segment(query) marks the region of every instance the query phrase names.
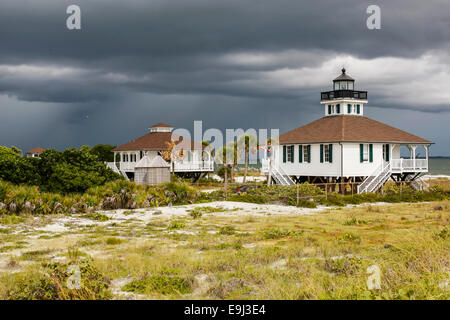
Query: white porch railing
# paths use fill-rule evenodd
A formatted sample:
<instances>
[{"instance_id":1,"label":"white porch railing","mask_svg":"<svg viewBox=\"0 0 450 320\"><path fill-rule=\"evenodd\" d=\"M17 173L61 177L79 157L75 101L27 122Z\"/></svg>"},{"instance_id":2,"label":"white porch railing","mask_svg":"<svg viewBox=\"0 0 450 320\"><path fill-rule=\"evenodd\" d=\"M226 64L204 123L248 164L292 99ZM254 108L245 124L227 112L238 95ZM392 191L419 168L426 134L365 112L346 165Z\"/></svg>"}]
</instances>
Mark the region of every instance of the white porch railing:
<instances>
[{"instance_id":1,"label":"white porch railing","mask_svg":"<svg viewBox=\"0 0 450 320\"><path fill-rule=\"evenodd\" d=\"M209 171L209 172L214 170L214 161L192 161L190 162L186 161L181 162L174 162L174 172L184 172L205 171ZM126 172L134 172L137 162L107 162L107 166L115 171Z\"/></svg>"},{"instance_id":2,"label":"white porch railing","mask_svg":"<svg viewBox=\"0 0 450 320\"><path fill-rule=\"evenodd\" d=\"M428 159L391 159L390 164L391 162L391 170L394 172L427 172L428 170Z\"/></svg>"},{"instance_id":3,"label":"white porch railing","mask_svg":"<svg viewBox=\"0 0 450 320\"><path fill-rule=\"evenodd\" d=\"M182 172L201 171L213 171L214 169L214 162L212 161L194 161L192 162L175 162L174 165L174 171L177 172Z\"/></svg>"}]
</instances>

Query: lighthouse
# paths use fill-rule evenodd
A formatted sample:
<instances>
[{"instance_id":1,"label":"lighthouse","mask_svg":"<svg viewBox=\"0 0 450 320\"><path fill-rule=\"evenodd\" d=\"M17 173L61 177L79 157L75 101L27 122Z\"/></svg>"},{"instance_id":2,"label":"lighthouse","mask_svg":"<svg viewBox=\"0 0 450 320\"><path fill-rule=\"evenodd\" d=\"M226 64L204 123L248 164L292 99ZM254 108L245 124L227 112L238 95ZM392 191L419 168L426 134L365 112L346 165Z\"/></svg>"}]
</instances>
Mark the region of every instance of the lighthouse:
<instances>
[{"instance_id":1,"label":"lighthouse","mask_svg":"<svg viewBox=\"0 0 450 320\"><path fill-rule=\"evenodd\" d=\"M433 142L364 116L364 110L368 103L368 92L356 90L355 79L348 75L343 67L340 75L332 81L332 90L320 92L320 103L324 108L324 116L310 123L289 131L279 136L279 145L274 147L271 177L275 183L287 185L306 182L339 187L341 192L361 193L378 191L387 181L392 180L399 182L406 182L415 189L422 189L424 184L418 182L420 177L428 172L429 147ZM262 159L262 172L268 174L269 167L267 159ZM406 150L410 157L401 158L401 150ZM419 158L418 154L424 155Z\"/></svg>"}]
</instances>

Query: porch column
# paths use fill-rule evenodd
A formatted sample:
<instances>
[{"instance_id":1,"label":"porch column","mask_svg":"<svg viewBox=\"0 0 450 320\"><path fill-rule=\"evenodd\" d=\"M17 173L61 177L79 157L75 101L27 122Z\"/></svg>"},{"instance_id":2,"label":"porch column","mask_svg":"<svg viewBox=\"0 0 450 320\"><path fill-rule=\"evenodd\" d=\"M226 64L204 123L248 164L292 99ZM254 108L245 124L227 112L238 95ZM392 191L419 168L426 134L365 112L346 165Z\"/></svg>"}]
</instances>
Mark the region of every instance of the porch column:
<instances>
[{"instance_id":1,"label":"porch column","mask_svg":"<svg viewBox=\"0 0 450 320\"><path fill-rule=\"evenodd\" d=\"M416 151L417 145L412 145L411 148L412 146L413 158L413 170L417 169L416 168Z\"/></svg>"},{"instance_id":2,"label":"porch column","mask_svg":"<svg viewBox=\"0 0 450 320\"><path fill-rule=\"evenodd\" d=\"M389 158L389 162L391 166L391 170L393 169L393 165L395 164L395 162L391 160L395 159L393 157L395 145L393 144L389 144L390 154ZM400 146L399 147L400 149Z\"/></svg>"},{"instance_id":3,"label":"porch column","mask_svg":"<svg viewBox=\"0 0 450 320\"><path fill-rule=\"evenodd\" d=\"M113 155L113 162L115 168L116 166L116 152L113 152L114 157Z\"/></svg>"}]
</instances>

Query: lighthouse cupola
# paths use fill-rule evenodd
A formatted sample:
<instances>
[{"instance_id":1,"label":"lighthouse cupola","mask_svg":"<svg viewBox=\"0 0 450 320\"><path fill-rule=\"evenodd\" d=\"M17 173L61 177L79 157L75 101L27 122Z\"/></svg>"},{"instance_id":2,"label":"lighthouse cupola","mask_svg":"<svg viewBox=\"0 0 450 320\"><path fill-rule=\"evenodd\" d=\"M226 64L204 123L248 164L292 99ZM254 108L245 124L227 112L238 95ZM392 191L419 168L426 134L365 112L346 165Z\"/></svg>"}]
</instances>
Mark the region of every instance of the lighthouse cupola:
<instances>
[{"instance_id":1,"label":"lighthouse cupola","mask_svg":"<svg viewBox=\"0 0 450 320\"><path fill-rule=\"evenodd\" d=\"M342 70L342 74L333 80L333 87L334 91L339 90L354 90L354 84L355 80L346 74L346 71L344 67Z\"/></svg>"},{"instance_id":2,"label":"lighthouse cupola","mask_svg":"<svg viewBox=\"0 0 450 320\"><path fill-rule=\"evenodd\" d=\"M355 90L355 80L347 74L344 67L341 74L333 80L333 90L331 91L321 92L321 102L319 102L325 106L325 116L346 115L356 115L363 116L363 107L367 102L367 91L359 91Z\"/></svg>"}]
</instances>

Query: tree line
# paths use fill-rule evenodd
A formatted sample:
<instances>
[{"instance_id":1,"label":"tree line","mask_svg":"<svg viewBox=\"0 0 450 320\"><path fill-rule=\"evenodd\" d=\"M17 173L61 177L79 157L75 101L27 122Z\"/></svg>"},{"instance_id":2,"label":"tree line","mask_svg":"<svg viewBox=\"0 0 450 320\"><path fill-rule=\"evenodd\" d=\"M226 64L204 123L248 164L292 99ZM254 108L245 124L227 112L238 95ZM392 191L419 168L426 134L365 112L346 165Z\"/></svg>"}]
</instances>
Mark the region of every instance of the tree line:
<instances>
[{"instance_id":1,"label":"tree line","mask_svg":"<svg viewBox=\"0 0 450 320\"><path fill-rule=\"evenodd\" d=\"M88 146L84 146L79 149L71 148L61 151L50 149L43 152L39 158L34 158L22 157L20 148L12 147L0 146L0 179L6 181L16 184L26 184L38 186L43 191L63 193L81 193L92 187L102 185L107 182L123 178L118 174L106 167L105 161L113 161L113 153L110 151L115 147L108 145L98 145L92 148Z\"/></svg>"}]
</instances>

